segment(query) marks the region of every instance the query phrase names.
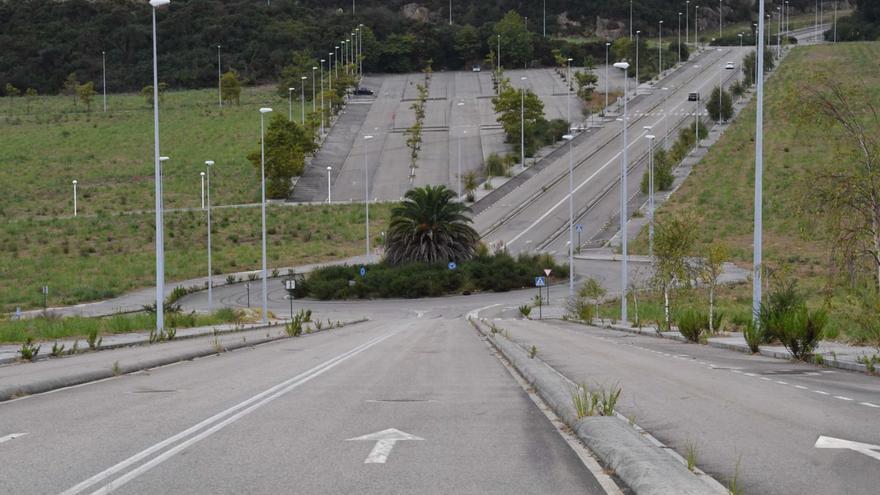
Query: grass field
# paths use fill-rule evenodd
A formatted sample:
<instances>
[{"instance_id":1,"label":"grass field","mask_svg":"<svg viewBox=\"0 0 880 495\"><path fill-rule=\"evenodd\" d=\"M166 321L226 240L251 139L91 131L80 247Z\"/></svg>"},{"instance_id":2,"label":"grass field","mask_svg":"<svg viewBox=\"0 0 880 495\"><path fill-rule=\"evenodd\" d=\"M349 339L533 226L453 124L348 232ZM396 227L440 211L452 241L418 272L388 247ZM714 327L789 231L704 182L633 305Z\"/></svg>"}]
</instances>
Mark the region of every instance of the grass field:
<instances>
[{"instance_id":1,"label":"grass field","mask_svg":"<svg viewBox=\"0 0 880 495\"><path fill-rule=\"evenodd\" d=\"M0 153L0 212L7 220L72 214L72 179L78 180L78 213L91 214L150 209L154 207L153 112L141 95L109 95L109 112L102 112L101 96L97 94L90 114L79 103L75 112L72 99L64 96L39 97L29 105L26 98L0 98L0 130L3 136ZM245 159L248 153L259 147L260 131L259 106L269 106L286 116L289 112L287 99L278 97L270 87L243 88L240 105L226 105L219 110L216 90L169 91L160 105L160 150L172 159L165 164L163 185L166 208L200 207L200 174L207 159L217 163L212 174L212 202L217 205L255 202L259 197L259 181L255 168Z\"/></svg>"},{"instance_id":2,"label":"grass field","mask_svg":"<svg viewBox=\"0 0 880 495\"><path fill-rule=\"evenodd\" d=\"M829 240L821 219L814 216L809 210L813 197L809 178L813 172L843 166L839 154L840 128L818 126L796 117L803 86L815 81L819 74L833 74L844 86L858 90L880 105L880 99L880 43L844 43L795 48L768 83L765 103L764 204L764 258L770 269L786 265L792 269L802 288L809 291L811 304L818 307L840 292L840 288L829 280L832 265ZM755 105L753 101L741 114L668 202L658 210L658 221L671 213L692 212L699 221L698 245L703 246L718 240L730 247L733 260L745 266L752 265ZM634 245L635 252L646 253L647 232L643 229ZM747 312L751 300L742 288L743 294L738 304ZM840 67L853 67L843 72Z\"/></svg>"}]
</instances>

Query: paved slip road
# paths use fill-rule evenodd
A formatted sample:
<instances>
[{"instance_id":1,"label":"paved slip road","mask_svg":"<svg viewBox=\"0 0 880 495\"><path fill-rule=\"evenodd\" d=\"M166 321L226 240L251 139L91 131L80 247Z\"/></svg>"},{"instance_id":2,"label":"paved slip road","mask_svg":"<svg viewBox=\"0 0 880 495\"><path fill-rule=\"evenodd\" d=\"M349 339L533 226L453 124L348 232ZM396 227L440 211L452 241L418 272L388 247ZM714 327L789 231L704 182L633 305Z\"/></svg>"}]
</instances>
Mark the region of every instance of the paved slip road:
<instances>
[{"instance_id":1,"label":"paved slip road","mask_svg":"<svg viewBox=\"0 0 880 495\"><path fill-rule=\"evenodd\" d=\"M619 384L622 389L618 410L684 456L689 442L697 448L697 466L725 483L734 475L738 461L742 493L768 495L838 494L875 494L880 484L880 447L876 447L873 456L848 450L820 449L813 447L820 435L880 446L880 380L875 377L734 352L708 347L560 322L548 323L507 319L494 322L520 344L537 347L539 357L574 381L594 386Z\"/></svg>"},{"instance_id":2,"label":"paved slip road","mask_svg":"<svg viewBox=\"0 0 880 495\"><path fill-rule=\"evenodd\" d=\"M28 435L0 443L0 485L4 493L104 493L112 486L120 493L513 493L596 494L604 492L579 458L463 318L427 320L388 319L279 342L0 404L0 437L16 432ZM384 463L365 463L376 442L346 440L392 428L424 439L397 442Z\"/></svg>"},{"instance_id":3,"label":"paved slip road","mask_svg":"<svg viewBox=\"0 0 880 495\"><path fill-rule=\"evenodd\" d=\"M538 249L560 252L565 251L567 235L561 240L558 236L568 223L568 152L556 156L548 166L475 217L475 226L488 242L504 243L511 252L532 251ZM661 141L668 128L672 142L679 123L690 124L696 104L687 101L689 92L697 91L706 97L721 79L727 84L740 76L740 70L724 70L727 60L738 64L747 49L725 47L702 52L686 65L671 73L651 90L643 85L640 94L629 106L630 118L628 147L630 166L627 197L633 196L638 190L644 165L636 160L647 154L649 142L644 136L654 133ZM619 211L619 182L622 144L622 124L612 121L603 128L580 134L573 143L575 218L585 225L581 240L586 245Z\"/></svg>"}]
</instances>

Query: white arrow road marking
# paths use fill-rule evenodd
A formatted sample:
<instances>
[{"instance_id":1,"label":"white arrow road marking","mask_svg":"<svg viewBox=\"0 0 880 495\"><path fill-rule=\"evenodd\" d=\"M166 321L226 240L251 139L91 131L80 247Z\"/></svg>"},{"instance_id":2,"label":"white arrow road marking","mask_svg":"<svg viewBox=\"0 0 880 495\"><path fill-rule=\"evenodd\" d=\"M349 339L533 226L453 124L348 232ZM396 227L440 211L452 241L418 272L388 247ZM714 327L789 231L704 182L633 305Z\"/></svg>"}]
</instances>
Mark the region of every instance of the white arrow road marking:
<instances>
[{"instance_id":1,"label":"white arrow road marking","mask_svg":"<svg viewBox=\"0 0 880 495\"><path fill-rule=\"evenodd\" d=\"M375 446L365 460L364 463L385 463L397 441L407 441L411 440L422 441L425 439L401 431L393 428L385 430L359 437L347 439L346 441L376 441Z\"/></svg>"},{"instance_id":2,"label":"white arrow road marking","mask_svg":"<svg viewBox=\"0 0 880 495\"><path fill-rule=\"evenodd\" d=\"M862 443L831 437L819 436L814 446L815 448L826 449L849 449L873 458L880 461L880 446L870 444Z\"/></svg>"},{"instance_id":3,"label":"white arrow road marking","mask_svg":"<svg viewBox=\"0 0 880 495\"><path fill-rule=\"evenodd\" d=\"M11 440L27 435L27 433L14 433L1 437L0 438L0 444L4 443Z\"/></svg>"}]
</instances>

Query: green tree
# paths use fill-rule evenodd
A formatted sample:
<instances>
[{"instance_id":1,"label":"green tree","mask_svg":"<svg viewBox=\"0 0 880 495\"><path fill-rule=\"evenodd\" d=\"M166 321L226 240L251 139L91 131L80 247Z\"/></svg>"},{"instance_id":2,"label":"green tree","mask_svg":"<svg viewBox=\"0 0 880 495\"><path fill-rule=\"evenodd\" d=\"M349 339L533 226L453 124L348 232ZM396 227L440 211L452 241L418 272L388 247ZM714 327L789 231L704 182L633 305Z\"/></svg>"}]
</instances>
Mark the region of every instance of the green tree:
<instances>
[{"instance_id":1,"label":"green tree","mask_svg":"<svg viewBox=\"0 0 880 495\"><path fill-rule=\"evenodd\" d=\"M465 65L480 61L481 55L481 44L479 34L476 28L470 25L464 25L455 32L455 50Z\"/></svg>"},{"instance_id":2,"label":"green tree","mask_svg":"<svg viewBox=\"0 0 880 495\"><path fill-rule=\"evenodd\" d=\"M153 103L153 86L149 85L142 88L141 92L141 96L144 97L146 104L152 109ZM165 93L167 90L167 84L161 81L158 86L158 95L160 103L164 103L165 99Z\"/></svg>"},{"instance_id":3,"label":"green tree","mask_svg":"<svg viewBox=\"0 0 880 495\"><path fill-rule=\"evenodd\" d=\"M277 113L271 120L265 133L265 168L267 197L274 199L285 199L290 195L292 178L302 174L305 156L315 150L314 133L309 129L305 129L297 123L288 121L286 117ZM248 160L253 164L259 177L261 165L261 150L258 148L247 156Z\"/></svg>"},{"instance_id":4,"label":"green tree","mask_svg":"<svg viewBox=\"0 0 880 495\"><path fill-rule=\"evenodd\" d=\"M305 76L310 78L312 73L312 67L318 66L318 60L311 56L308 51L303 50L299 50L293 52L289 63L282 68L277 89L278 95L284 98L288 98L289 88L295 88L295 90L300 91L303 83L302 77ZM311 99L311 93L307 90L305 97ZM341 71L340 76L345 75Z\"/></svg>"},{"instance_id":5,"label":"green tree","mask_svg":"<svg viewBox=\"0 0 880 495\"><path fill-rule=\"evenodd\" d=\"M731 94L726 91L719 91L718 87L714 88L706 105L707 110L711 119L717 122L729 120L733 115L733 104Z\"/></svg>"},{"instance_id":6,"label":"green tree","mask_svg":"<svg viewBox=\"0 0 880 495\"><path fill-rule=\"evenodd\" d=\"M221 96L224 102L233 102L237 105L240 105L241 84L236 73L233 71L228 71L222 75L220 84L221 88Z\"/></svg>"},{"instance_id":7,"label":"green tree","mask_svg":"<svg viewBox=\"0 0 880 495\"><path fill-rule=\"evenodd\" d=\"M80 85L75 72L68 74L63 85L63 94L72 97L75 109L76 105L78 96L78 89Z\"/></svg>"},{"instance_id":8,"label":"green tree","mask_svg":"<svg viewBox=\"0 0 880 495\"><path fill-rule=\"evenodd\" d=\"M87 107L87 111L90 112L92 103L96 92L95 93L94 83L90 81L77 87L77 95L80 101Z\"/></svg>"},{"instance_id":9,"label":"green tree","mask_svg":"<svg viewBox=\"0 0 880 495\"><path fill-rule=\"evenodd\" d=\"M667 331L671 328L671 315L670 292L676 285L687 284L690 279L690 269L687 258L692 254L696 237L696 221L689 216L669 215L657 222L655 230L654 251L654 283L661 289L664 299L664 320Z\"/></svg>"},{"instance_id":10,"label":"green tree","mask_svg":"<svg viewBox=\"0 0 880 495\"><path fill-rule=\"evenodd\" d=\"M30 113L31 108L33 101L37 98L38 94L37 90L33 88L27 88L25 95L27 105L26 109L27 113Z\"/></svg>"},{"instance_id":11,"label":"green tree","mask_svg":"<svg viewBox=\"0 0 880 495\"><path fill-rule=\"evenodd\" d=\"M667 191L671 189L674 181L674 176L672 172L673 164L671 158L664 148L657 148L654 154L654 184L655 192L660 191ZM642 194L648 194L649 186L649 175L650 171L646 168L640 186Z\"/></svg>"},{"instance_id":12,"label":"green tree","mask_svg":"<svg viewBox=\"0 0 880 495\"><path fill-rule=\"evenodd\" d=\"M537 144L537 137L535 131L536 122L544 117L543 103L537 95L530 90L526 90L523 97L520 90L512 87L507 80L502 80L499 95L493 98L494 110L500 114L499 120L507 136L507 142L512 143L518 154L520 149L521 122L524 122L525 132L525 151L527 156L532 156Z\"/></svg>"},{"instance_id":13,"label":"green tree","mask_svg":"<svg viewBox=\"0 0 880 495\"><path fill-rule=\"evenodd\" d=\"M412 189L406 193L404 201L393 209L386 244L386 261L393 265L414 262L434 263L452 261L460 262L473 258L480 237L471 226L470 210L456 199L455 193L444 186L440 185Z\"/></svg>"},{"instance_id":14,"label":"green tree","mask_svg":"<svg viewBox=\"0 0 880 495\"><path fill-rule=\"evenodd\" d=\"M577 94L585 103L589 103L592 99L595 88L599 78L591 72L586 72L578 71L574 73L575 82L578 86Z\"/></svg>"},{"instance_id":15,"label":"green tree","mask_svg":"<svg viewBox=\"0 0 880 495\"><path fill-rule=\"evenodd\" d=\"M756 57L757 51L751 51L744 57L742 65L743 76L743 82L747 87L755 84L756 66ZM774 68L775 62L772 49L765 48L764 65L765 74Z\"/></svg>"},{"instance_id":16,"label":"green tree","mask_svg":"<svg viewBox=\"0 0 880 495\"><path fill-rule=\"evenodd\" d=\"M586 280L585 280L579 291L580 297L590 299L594 302L595 308L594 317L599 319L599 306L606 294L606 290L597 279L593 277L590 277Z\"/></svg>"},{"instance_id":17,"label":"green tree","mask_svg":"<svg viewBox=\"0 0 880 495\"><path fill-rule=\"evenodd\" d=\"M532 60L534 51L532 35L526 29L524 19L515 11L511 10L495 25L494 34L488 41L490 46L497 46L497 36L500 35L501 53L501 62L509 67L525 67Z\"/></svg>"},{"instance_id":18,"label":"green tree","mask_svg":"<svg viewBox=\"0 0 880 495\"><path fill-rule=\"evenodd\" d=\"M729 256L729 252L726 246L719 242L714 242L706 248L704 254L699 263L699 275L700 279L709 289L709 330L711 334L720 329L714 328L715 306L716 293L720 278L723 272L723 265L727 260Z\"/></svg>"}]
</instances>

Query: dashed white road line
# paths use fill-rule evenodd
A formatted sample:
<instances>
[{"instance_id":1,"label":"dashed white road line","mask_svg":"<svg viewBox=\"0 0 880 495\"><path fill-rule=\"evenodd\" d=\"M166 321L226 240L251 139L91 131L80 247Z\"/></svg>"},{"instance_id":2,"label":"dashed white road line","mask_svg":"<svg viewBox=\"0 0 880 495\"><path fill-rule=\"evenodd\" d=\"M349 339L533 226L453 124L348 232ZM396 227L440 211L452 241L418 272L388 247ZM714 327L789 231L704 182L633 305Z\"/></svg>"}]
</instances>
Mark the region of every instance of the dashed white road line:
<instances>
[{"instance_id":1,"label":"dashed white road line","mask_svg":"<svg viewBox=\"0 0 880 495\"><path fill-rule=\"evenodd\" d=\"M851 401L854 399L843 396L834 396L834 398L845 401Z\"/></svg>"},{"instance_id":2,"label":"dashed white road line","mask_svg":"<svg viewBox=\"0 0 880 495\"><path fill-rule=\"evenodd\" d=\"M0 438L0 444L4 443L11 440L27 435L27 433L14 433L1 437Z\"/></svg>"},{"instance_id":3,"label":"dashed white road line","mask_svg":"<svg viewBox=\"0 0 880 495\"><path fill-rule=\"evenodd\" d=\"M783 385L788 385L788 383L783 381L775 381L775 383Z\"/></svg>"},{"instance_id":4,"label":"dashed white road line","mask_svg":"<svg viewBox=\"0 0 880 495\"><path fill-rule=\"evenodd\" d=\"M819 390L815 390L812 392L814 392L821 395L830 395L829 393L824 391Z\"/></svg>"},{"instance_id":5,"label":"dashed white road line","mask_svg":"<svg viewBox=\"0 0 880 495\"><path fill-rule=\"evenodd\" d=\"M795 385L794 387L798 389L805 390L806 390L809 388L801 385Z\"/></svg>"},{"instance_id":6,"label":"dashed white road line","mask_svg":"<svg viewBox=\"0 0 880 495\"><path fill-rule=\"evenodd\" d=\"M865 406L875 408L880 408L880 405L878 405L868 402L861 402L858 404Z\"/></svg>"}]
</instances>

